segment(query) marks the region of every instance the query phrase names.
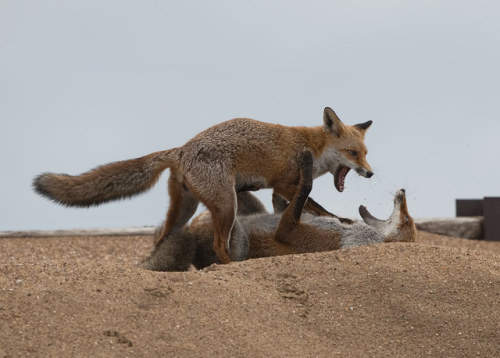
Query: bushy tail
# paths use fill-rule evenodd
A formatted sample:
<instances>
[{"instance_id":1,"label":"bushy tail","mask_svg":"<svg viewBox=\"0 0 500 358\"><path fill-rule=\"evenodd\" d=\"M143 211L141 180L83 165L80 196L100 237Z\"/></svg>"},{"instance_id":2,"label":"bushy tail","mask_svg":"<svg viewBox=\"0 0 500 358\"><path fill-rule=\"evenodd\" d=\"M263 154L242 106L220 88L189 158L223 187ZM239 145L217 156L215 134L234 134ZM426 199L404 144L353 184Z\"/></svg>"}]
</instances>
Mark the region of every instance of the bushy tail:
<instances>
[{"instance_id":1,"label":"bushy tail","mask_svg":"<svg viewBox=\"0 0 500 358\"><path fill-rule=\"evenodd\" d=\"M44 173L35 178L33 182L34 190L39 194L62 205L80 207L88 207L111 201L130 197L141 193L151 188L157 181L160 175L166 168L178 166L178 148L157 152L135 159L115 162L100 166L80 175L74 176L64 174Z\"/></svg>"}]
</instances>

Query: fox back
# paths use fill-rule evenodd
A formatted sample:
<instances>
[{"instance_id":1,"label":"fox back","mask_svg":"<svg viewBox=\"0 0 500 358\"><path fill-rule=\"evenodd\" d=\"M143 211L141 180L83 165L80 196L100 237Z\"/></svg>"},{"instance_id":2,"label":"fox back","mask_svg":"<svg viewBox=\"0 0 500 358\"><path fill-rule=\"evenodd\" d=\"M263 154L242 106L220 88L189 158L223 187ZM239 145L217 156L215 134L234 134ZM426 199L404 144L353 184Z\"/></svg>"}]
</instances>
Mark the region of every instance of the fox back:
<instances>
[{"instance_id":1,"label":"fox back","mask_svg":"<svg viewBox=\"0 0 500 358\"><path fill-rule=\"evenodd\" d=\"M338 190L343 191L343 180L350 169L355 169L358 174L368 177L373 173L366 159L367 150L364 141L365 132L371 125L372 121L352 126L343 124L333 111L327 107L324 112L323 125L315 127L292 127L262 122L247 118L237 118L216 125L200 133L182 146L178 172L193 186L213 185L211 178L217 177L221 183L234 176L236 192L277 186L280 182L293 183L298 182L300 156L305 149L311 149L315 160L313 176L315 178L327 172L340 177L340 185L336 186ZM205 188L198 188L194 190L205 191ZM203 180L199 180L200 175Z\"/></svg>"}]
</instances>

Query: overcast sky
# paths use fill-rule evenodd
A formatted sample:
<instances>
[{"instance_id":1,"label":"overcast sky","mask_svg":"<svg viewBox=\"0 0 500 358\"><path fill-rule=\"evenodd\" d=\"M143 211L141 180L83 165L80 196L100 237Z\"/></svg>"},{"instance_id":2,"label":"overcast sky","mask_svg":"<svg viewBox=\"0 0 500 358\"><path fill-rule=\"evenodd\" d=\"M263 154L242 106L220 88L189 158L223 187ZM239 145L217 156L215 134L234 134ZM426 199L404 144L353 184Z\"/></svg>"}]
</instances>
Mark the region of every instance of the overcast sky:
<instances>
[{"instance_id":1,"label":"overcast sky","mask_svg":"<svg viewBox=\"0 0 500 358\"><path fill-rule=\"evenodd\" d=\"M0 112L1 126L0 157L2 176L0 191L0 230L54 229L156 225L163 220L168 204L165 172L154 189L138 197L89 209L64 208L36 195L31 187L32 178L44 171L78 174L103 163L137 157L155 151L179 146L205 128L233 117L249 117L272 123L311 126L321 125L324 106L331 106L347 125L374 120L366 136L368 159L375 173L371 180L349 173L344 193L336 192L330 173L315 180L311 196L333 213L359 219L358 206L363 203L377 216L386 219L392 210L392 194L399 188L407 189L410 213L416 218L455 216L455 199L499 196L500 156L498 149L500 85L500 1L388 1L130 1L122 0L48 1L0 0ZM270 190L258 194L270 208Z\"/></svg>"}]
</instances>

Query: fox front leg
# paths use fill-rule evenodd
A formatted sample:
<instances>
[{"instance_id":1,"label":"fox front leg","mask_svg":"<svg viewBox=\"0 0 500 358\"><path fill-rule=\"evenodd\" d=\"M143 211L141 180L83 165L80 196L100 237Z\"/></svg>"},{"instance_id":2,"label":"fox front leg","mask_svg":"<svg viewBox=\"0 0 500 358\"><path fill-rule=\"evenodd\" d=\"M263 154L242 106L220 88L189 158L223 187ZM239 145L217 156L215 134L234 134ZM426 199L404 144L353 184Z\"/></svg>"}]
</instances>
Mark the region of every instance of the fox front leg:
<instances>
[{"instance_id":1,"label":"fox front leg","mask_svg":"<svg viewBox=\"0 0 500 358\"><path fill-rule=\"evenodd\" d=\"M286 243L290 235L300 224L300 217L307 203L312 186L312 154L308 151L303 153L301 160L300 180L295 193L292 199L284 211L282 215L273 239L279 242Z\"/></svg>"}]
</instances>

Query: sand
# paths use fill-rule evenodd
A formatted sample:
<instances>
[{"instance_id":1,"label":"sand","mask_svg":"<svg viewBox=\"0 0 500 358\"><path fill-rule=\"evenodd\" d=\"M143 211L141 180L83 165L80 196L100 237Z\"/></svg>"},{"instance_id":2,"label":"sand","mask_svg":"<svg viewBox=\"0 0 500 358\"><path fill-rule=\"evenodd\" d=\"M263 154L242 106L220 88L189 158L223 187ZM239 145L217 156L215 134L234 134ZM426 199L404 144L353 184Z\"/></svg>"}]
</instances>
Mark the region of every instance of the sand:
<instances>
[{"instance_id":1,"label":"sand","mask_svg":"<svg viewBox=\"0 0 500 358\"><path fill-rule=\"evenodd\" d=\"M367 246L341 251L267 258L210 267L202 271L171 273L147 271L133 266L149 254L152 244L151 236L104 237L0 238L0 357L358 357L500 357L500 242L473 241L420 232L417 244L398 243Z\"/></svg>"}]
</instances>

